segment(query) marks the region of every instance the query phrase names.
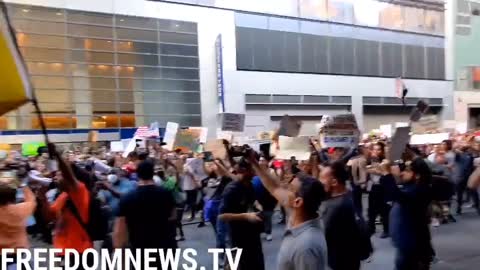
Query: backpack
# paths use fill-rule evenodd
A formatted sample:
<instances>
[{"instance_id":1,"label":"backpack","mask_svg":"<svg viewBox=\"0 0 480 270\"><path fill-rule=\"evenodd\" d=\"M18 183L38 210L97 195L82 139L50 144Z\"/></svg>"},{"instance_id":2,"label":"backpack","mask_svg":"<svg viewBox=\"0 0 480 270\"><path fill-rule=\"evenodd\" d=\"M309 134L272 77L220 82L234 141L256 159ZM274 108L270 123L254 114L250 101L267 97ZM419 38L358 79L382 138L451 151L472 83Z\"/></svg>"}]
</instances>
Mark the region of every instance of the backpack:
<instances>
[{"instance_id":1,"label":"backpack","mask_svg":"<svg viewBox=\"0 0 480 270\"><path fill-rule=\"evenodd\" d=\"M86 225L83 221L77 209L73 203L69 198L66 203L66 207L70 210L84 230L86 231L89 236L91 241L95 241L104 240L109 231L108 220L109 220L107 211L102 207L102 203L96 196L92 195L90 196L89 215L89 221Z\"/></svg>"},{"instance_id":2,"label":"backpack","mask_svg":"<svg viewBox=\"0 0 480 270\"><path fill-rule=\"evenodd\" d=\"M366 260L371 257L374 251L372 242L371 241L371 235L369 231L368 226L364 219L363 218L358 216L359 215L355 215L355 219L358 230L358 251L359 259L362 261Z\"/></svg>"}]
</instances>

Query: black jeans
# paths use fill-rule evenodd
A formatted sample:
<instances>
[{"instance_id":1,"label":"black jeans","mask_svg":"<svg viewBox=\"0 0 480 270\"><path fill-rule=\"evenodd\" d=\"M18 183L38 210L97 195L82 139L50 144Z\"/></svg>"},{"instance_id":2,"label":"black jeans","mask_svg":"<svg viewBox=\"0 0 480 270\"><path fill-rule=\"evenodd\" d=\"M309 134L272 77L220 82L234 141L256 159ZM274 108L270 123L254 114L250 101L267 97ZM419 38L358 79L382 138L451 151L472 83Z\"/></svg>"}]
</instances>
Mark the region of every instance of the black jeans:
<instances>
[{"instance_id":1,"label":"black jeans","mask_svg":"<svg viewBox=\"0 0 480 270\"><path fill-rule=\"evenodd\" d=\"M430 268L431 260L428 258L423 258L413 251L409 251L403 252L399 250L398 249L396 253L395 264L395 270L429 270Z\"/></svg>"},{"instance_id":2,"label":"black jeans","mask_svg":"<svg viewBox=\"0 0 480 270\"><path fill-rule=\"evenodd\" d=\"M389 219L390 205L386 204L385 198L384 191L382 186L378 184L374 184L369 194L368 222L369 229L372 234L374 234L376 230L376 226L375 221L378 215L380 215L383 227L384 232L388 234L389 232Z\"/></svg>"},{"instance_id":3,"label":"black jeans","mask_svg":"<svg viewBox=\"0 0 480 270\"><path fill-rule=\"evenodd\" d=\"M354 207L355 211L358 216L363 218L363 203L362 198L363 194L363 190L360 185L356 185L352 183L352 194Z\"/></svg>"},{"instance_id":4,"label":"black jeans","mask_svg":"<svg viewBox=\"0 0 480 270\"><path fill-rule=\"evenodd\" d=\"M189 208L191 212L191 218L194 218L195 216L196 208L197 194L198 190L196 189L192 190L188 190L184 192L186 192L187 199L186 197L186 204Z\"/></svg>"}]
</instances>

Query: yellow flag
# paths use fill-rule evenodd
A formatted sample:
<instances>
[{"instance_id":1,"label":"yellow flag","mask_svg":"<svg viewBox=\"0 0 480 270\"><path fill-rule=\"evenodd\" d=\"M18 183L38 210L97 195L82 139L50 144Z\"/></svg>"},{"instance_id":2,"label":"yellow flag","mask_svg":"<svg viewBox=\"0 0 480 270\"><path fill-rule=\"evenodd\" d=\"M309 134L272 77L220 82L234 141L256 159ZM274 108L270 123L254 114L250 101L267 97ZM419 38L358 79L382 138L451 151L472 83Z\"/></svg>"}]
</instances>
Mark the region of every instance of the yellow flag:
<instances>
[{"instance_id":1,"label":"yellow flag","mask_svg":"<svg viewBox=\"0 0 480 270\"><path fill-rule=\"evenodd\" d=\"M7 22L3 12L0 11L0 115L1 115L20 106L29 101L31 97L29 81L27 72L13 40L13 38L8 29Z\"/></svg>"}]
</instances>

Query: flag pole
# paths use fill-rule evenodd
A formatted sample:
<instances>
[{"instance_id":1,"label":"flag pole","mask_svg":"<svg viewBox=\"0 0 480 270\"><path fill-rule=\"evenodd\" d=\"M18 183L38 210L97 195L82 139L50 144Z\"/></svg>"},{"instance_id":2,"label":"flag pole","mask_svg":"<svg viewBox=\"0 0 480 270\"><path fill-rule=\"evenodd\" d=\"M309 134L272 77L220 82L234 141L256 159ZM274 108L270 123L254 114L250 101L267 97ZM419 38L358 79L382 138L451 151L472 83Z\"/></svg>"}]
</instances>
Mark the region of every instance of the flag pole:
<instances>
[{"instance_id":1,"label":"flag pole","mask_svg":"<svg viewBox=\"0 0 480 270\"><path fill-rule=\"evenodd\" d=\"M29 76L26 76L26 80L28 80L28 84L26 85L27 89L31 96L30 100L35 108L35 111L39 118L40 126L42 130L43 136L44 134L45 143L48 145L50 141L49 140L45 122L43 118L42 112L39 106L38 101ZM15 49L20 59L19 63L26 72L27 70L23 57L19 49L18 43L15 34L16 32L11 23L5 3L2 1L0 1L0 8L5 18L8 33L10 34Z\"/></svg>"}]
</instances>

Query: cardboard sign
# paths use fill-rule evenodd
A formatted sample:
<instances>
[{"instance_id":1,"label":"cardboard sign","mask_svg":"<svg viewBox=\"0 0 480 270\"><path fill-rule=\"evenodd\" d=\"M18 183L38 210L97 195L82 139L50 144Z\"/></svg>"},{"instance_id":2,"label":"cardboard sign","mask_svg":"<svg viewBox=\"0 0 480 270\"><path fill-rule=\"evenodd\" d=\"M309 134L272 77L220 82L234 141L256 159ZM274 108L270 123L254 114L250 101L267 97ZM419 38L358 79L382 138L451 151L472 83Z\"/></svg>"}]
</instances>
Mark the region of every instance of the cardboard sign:
<instances>
[{"instance_id":1,"label":"cardboard sign","mask_svg":"<svg viewBox=\"0 0 480 270\"><path fill-rule=\"evenodd\" d=\"M168 150L172 151L174 146L175 140L176 135L180 124L172 122L168 122L166 126L165 134L163 140L163 141L165 144L163 147Z\"/></svg>"},{"instance_id":2,"label":"cardboard sign","mask_svg":"<svg viewBox=\"0 0 480 270\"><path fill-rule=\"evenodd\" d=\"M209 140L205 145L205 149L203 150L207 151L212 152L213 156L216 158L222 159L226 159L227 153L227 152L222 139L218 139L214 140Z\"/></svg>"},{"instance_id":3,"label":"cardboard sign","mask_svg":"<svg viewBox=\"0 0 480 270\"><path fill-rule=\"evenodd\" d=\"M189 127L189 129L194 130L198 130L200 135L199 138L199 142L201 143L205 143L207 142L208 128L204 127Z\"/></svg>"},{"instance_id":4,"label":"cardboard sign","mask_svg":"<svg viewBox=\"0 0 480 270\"><path fill-rule=\"evenodd\" d=\"M299 160L308 160L311 154L310 147L310 142L308 137L295 137L279 136L279 149L276 153L276 158L279 159L289 160L292 156Z\"/></svg>"},{"instance_id":5,"label":"cardboard sign","mask_svg":"<svg viewBox=\"0 0 480 270\"><path fill-rule=\"evenodd\" d=\"M430 132L438 130L440 126L439 124L438 117L435 115L426 115L422 117L421 117L418 122L412 124L413 131L416 133L421 133Z\"/></svg>"},{"instance_id":6,"label":"cardboard sign","mask_svg":"<svg viewBox=\"0 0 480 270\"><path fill-rule=\"evenodd\" d=\"M196 151L199 144L199 132L195 130L183 129L185 130L178 130L176 134L174 148L176 149L180 149L184 153L191 152L195 152Z\"/></svg>"},{"instance_id":7,"label":"cardboard sign","mask_svg":"<svg viewBox=\"0 0 480 270\"><path fill-rule=\"evenodd\" d=\"M343 114L345 115L328 116L324 116L320 124L320 140L323 148L336 147L342 147L346 148L355 146L358 142L359 138L359 132L355 117L353 114Z\"/></svg>"},{"instance_id":8,"label":"cardboard sign","mask_svg":"<svg viewBox=\"0 0 480 270\"><path fill-rule=\"evenodd\" d=\"M280 126L278 131L278 135L292 137L296 137L299 135L302 124L291 117L287 115L284 115L281 120L280 122Z\"/></svg>"},{"instance_id":9,"label":"cardboard sign","mask_svg":"<svg viewBox=\"0 0 480 270\"><path fill-rule=\"evenodd\" d=\"M122 141L114 141L110 142L110 150L113 152L123 152L124 150L124 145Z\"/></svg>"},{"instance_id":10,"label":"cardboard sign","mask_svg":"<svg viewBox=\"0 0 480 270\"><path fill-rule=\"evenodd\" d=\"M449 138L449 133L437 133L435 134L416 134L412 136L410 140L410 144L414 145L433 144L439 144L443 142L441 141L448 140Z\"/></svg>"},{"instance_id":11,"label":"cardboard sign","mask_svg":"<svg viewBox=\"0 0 480 270\"><path fill-rule=\"evenodd\" d=\"M389 160L393 162L400 160L404 151L406 146L410 140L410 136L411 128L409 127L401 127L396 129L395 133L392 138L391 147L389 153Z\"/></svg>"},{"instance_id":12,"label":"cardboard sign","mask_svg":"<svg viewBox=\"0 0 480 270\"><path fill-rule=\"evenodd\" d=\"M244 132L245 120L245 114L226 113L222 113L220 114L219 114L221 126L221 130L224 131Z\"/></svg>"}]
</instances>

